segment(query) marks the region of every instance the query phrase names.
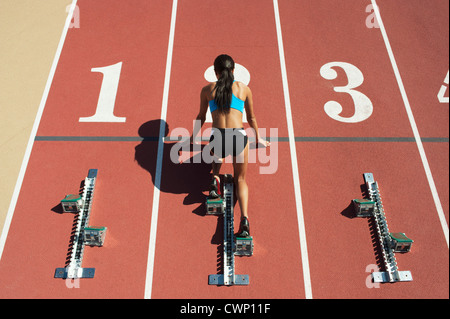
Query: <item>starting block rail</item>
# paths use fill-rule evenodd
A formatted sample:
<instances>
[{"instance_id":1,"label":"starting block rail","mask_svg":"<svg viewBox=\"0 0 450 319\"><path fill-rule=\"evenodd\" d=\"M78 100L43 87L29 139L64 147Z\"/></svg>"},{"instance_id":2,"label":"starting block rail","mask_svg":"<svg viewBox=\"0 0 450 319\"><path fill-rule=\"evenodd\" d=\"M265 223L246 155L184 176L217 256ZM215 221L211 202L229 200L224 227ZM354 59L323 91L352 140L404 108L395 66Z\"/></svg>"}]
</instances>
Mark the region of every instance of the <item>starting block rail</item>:
<instances>
[{"instance_id":1,"label":"starting block rail","mask_svg":"<svg viewBox=\"0 0 450 319\"><path fill-rule=\"evenodd\" d=\"M387 222L377 182L375 181L372 173L365 173L364 178L367 188L369 200L353 200L357 217L373 217L375 222L379 243L382 253L383 260L386 272L372 272L372 278L374 282L379 283L406 281L412 281L412 276L410 271L399 271L395 255L395 252L407 252L411 249L412 240L406 237L405 233L390 233Z\"/></svg>"},{"instance_id":2,"label":"starting block rail","mask_svg":"<svg viewBox=\"0 0 450 319\"><path fill-rule=\"evenodd\" d=\"M88 227L98 170L96 169L90 169L84 183L84 187L81 199L76 196L71 195L67 196L62 202L64 212L73 212L78 213L77 223L74 235L69 264L64 268L56 268L54 278L70 279L87 278L93 278L95 273L95 268L82 268L82 263L85 245L102 246L105 237L106 227ZM69 202L72 198L73 202Z\"/></svg>"},{"instance_id":3,"label":"starting block rail","mask_svg":"<svg viewBox=\"0 0 450 319\"><path fill-rule=\"evenodd\" d=\"M228 286L235 285L249 285L249 275L235 275L235 254L244 255L251 255L253 248L252 238L241 238L241 240L246 240L249 246L251 244L251 250L245 246L245 252L241 254L237 253L236 252L234 233L234 223L233 200L233 191L234 182L231 175L225 175L223 191L223 201L224 209L222 210L224 215L224 240L223 251L224 273L220 274L209 275L208 279L209 285L224 285ZM209 211L207 201L207 212ZM220 211L216 209L215 212Z\"/></svg>"}]
</instances>

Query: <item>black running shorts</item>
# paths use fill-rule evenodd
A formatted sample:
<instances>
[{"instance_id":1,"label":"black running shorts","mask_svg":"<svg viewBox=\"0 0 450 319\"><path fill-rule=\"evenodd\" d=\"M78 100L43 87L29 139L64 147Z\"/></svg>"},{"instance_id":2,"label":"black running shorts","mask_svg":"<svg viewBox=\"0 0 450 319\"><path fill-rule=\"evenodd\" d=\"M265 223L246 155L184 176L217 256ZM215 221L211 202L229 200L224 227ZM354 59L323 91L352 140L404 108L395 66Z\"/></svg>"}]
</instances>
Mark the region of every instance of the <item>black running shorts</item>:
<instances>
[{"instance_id":1,"label":"black running shorts","mask_svg":"<svg viewBox=\"0 0 450 319\"><path fill-rule=\"evenodd\" d=\"M241 154L244 150L248 143L248 138L246 133L243 128L228 128L224 129L220 128L213 128L211 134L210 141L209 145L211 150L211 153L219 158L224 158L230 155L235 157Z\"/></svg>"}]
</instances>

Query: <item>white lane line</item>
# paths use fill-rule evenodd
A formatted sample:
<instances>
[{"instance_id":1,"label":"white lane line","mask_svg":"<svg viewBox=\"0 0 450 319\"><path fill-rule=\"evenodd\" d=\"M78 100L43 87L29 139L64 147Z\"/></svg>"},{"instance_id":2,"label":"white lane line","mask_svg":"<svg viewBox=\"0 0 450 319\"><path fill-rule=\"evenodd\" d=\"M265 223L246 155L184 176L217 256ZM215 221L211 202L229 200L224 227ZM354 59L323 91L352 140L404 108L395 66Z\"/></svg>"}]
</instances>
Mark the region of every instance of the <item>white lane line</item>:
<instances>
[{"instance_id":1,"label":"white lane line","mask_svg":"<svg viewBox=\"0 0 450 319\"><path fill-rule=\"evenodd\" d=\"M431 171L420 136L414 117L406 92L390 43L381 16L379 9L375 0L371 0L380 28L388 53L399 87L414 136L419 152L434 201L441 225L449 249L449 229L438 193Z\"/></svg>"},{"instance_id":2,"label":"white lane line","mask_svg":"<svg viewBox=\"0 0 450 319\"><path fill-rule=\"evenodd\" d=\"M0 261L1 259L13 216L26 171L38 129L40 123L50 90L56 70L70 25L73 18L74 12L77 4L77 0L73 0L68 13L60 40L57 49L49 75L43 94L35 119L31 132L18 177L7 214L0 239Z\"/></svg>"},{"instance_id":3,"label":"white lane line","mask_svg":"<svg viewBox=\"0 0 450 319\"><path fill-rule=\"evenodd\" d=\"M293 125L291 106L286 67L283 41L279 11L278 0L273 0L276 24L278 43L280 61L284 94L289 140L293 177L298 223L300 242L302 264L305 290L306 299L312 299L312 293L308 255L307 248L306 235L304 219L301 193L297 157L295 142L295 137Z\"/></svg>"},{"instance_id":4,"label":"white lane line","mask_svg":"<svg viewBox=\"0 0 450 319\"><path fill-rule=\"evenodd\" d=\"M165 135L168 101L172 61L176 19L178 0L173 0L168 49L166 66L164 87L161 114L161 121L158 146L156 170L155 176L152 211L149 246L145 287L145 299L150 299L152 295L153 276L154 268L155 253L157 229L158 216L160 193L161 177L163 157L164 142L163 138Z\"/></svg>"}]
</instances>

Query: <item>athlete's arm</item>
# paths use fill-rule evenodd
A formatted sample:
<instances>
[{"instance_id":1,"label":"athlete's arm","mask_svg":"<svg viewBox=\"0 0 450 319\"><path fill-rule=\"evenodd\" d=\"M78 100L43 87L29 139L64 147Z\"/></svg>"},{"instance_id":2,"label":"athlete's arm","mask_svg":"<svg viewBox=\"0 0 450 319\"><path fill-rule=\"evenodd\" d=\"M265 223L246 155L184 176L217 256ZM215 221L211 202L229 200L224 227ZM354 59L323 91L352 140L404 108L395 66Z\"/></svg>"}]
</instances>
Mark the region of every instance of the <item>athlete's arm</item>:
<instances>
[{"instance_id":1,"label":"athlete's arm","mask_svg":"<svg viewBox=\"0 0 450 319\"><path fill-rule=\"evenodd\" d=\"M195 122L193 133L191 137L191 142L194 142L194 138L196 138L201 129L201 128L206 120L206 115L208 108L208 93L209 87L207 86L202 89L200 97L200 109Z\"/></svg>"},{"instance_id":2,"label":"athlete's arm","mask_svg":"<svg viewBox=\"0 0 450 319\"><path fill-rule=\"evenodd\" d=\"M258 126L253 108L253 98L252 93L249 87L246 87L247 95L245 103L245 109L247 117L247 121L250 126L250 127L254 129L256 135L257 147L260 146L270 146L270 143L261 138L259 132Z\"/></svg>"}]
</instances>

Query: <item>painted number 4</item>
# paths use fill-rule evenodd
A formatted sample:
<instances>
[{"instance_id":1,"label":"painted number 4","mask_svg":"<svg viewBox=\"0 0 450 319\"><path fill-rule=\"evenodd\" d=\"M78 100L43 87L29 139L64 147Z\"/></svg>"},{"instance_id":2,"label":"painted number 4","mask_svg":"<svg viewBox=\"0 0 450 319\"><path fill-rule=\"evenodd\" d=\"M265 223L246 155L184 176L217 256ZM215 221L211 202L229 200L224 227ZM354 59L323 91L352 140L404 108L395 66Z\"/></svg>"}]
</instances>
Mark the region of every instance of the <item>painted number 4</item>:
<instances>
[{"instance_id":1,"label":"painted number 4","mask_svg":"<svg viewBox=\"0 0 450 319\"><path fill-rule=\"evenodd\" d=\"M438 94L438 99L440 103L449 103L449 96L445 96L448 89L449 83L449 72L448 72L445 79L444 80L444 84L442 85Z\"/></svg>"},{"instance_id":2,"label":"painted number 4","mask_svg":"<svg viewBox=\"0 0 450 319\"><path fill-rule=\"evenodd\" d=\"M368 119L371 115L373 111L373 105L370 99L366 95L354 89L362 85L364 81L363 73L355 66L349 63L343 62L331 62L326 64L319 70L322 77L328 80L333 80L337 78L338 74L333 68L338 67L344 70L348 78L348 82L347 86L335 87L334 90L339 93L348 93L352 98L354 103L355 111L354 115L350 117L339 116L343 110L341 104L335 101L329 101L324 105L324 109L328 116L335 120L346 123L357 123Z\"/></svg>"}]
</instances>

